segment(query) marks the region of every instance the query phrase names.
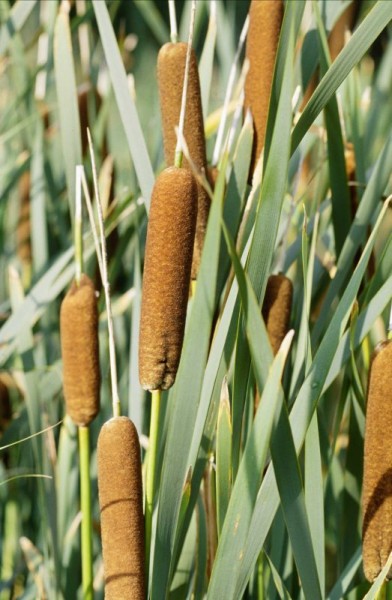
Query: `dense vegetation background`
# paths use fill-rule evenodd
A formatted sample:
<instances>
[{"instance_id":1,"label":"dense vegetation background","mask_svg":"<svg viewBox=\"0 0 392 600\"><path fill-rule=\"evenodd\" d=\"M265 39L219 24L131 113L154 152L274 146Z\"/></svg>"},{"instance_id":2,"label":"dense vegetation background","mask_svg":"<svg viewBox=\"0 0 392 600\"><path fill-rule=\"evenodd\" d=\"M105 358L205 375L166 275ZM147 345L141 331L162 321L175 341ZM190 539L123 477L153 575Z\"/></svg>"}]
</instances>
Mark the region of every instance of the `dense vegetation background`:
<instances>
[{"instance_id":1,"label":"dense vegetation background","mask_svg":"<svg viewBox=\"0 0 392 600\"><path fill-rule=\"evenodd\" d=\"M226 131L231 129L233 145L220 155L221 181L215 191L196 294L190 301L182 360L174 388L163 395L158 462L159 477L148 584L153 598L252 598L374 598L386 573L372 587L364 578L361 563L361 501L367 381L372 350L386 338L392 292L392 216L385 201L391 192L392 152L392 44L391 35L392 1L360 1L355 24L338 59L331 66L327 38L349 1L287 1L273 87L262 181L247 182L253 135L249 121L231 119L241 91L235 86ZM108 244L119 388L123 414L131 416L140 434L144 466L149 432L150 398L139 386L137 356L144 251L150 195L155 176L164 165L155 65L160 46L171 39L167 5L163 0L61 1L1 0L0 13L0 598L81 598L79 479L77 431L64 410L59 332L59 304L74 275L73 230L76 165L83 163L90 185L92 181L85 131L90 126L98 170ZM212 155L230 71L249 4L248 0L198 1L194 43L199 62L208 161ZM111 413L106 309L100 293L101 412L91 426L91 464L94 577L94 597L103 598L103 573L96 468L96 443L99 430ZM270 273L282 272L293 281L294 291L290 325L295 334L274 360L260 310ZM102 290L88 218L85 212L85 270ZM191 2L177 1L180 40L187 40ZM307 104L302 101L314 72L319 83ZM255 387L260 393L259 418L254 419ZM387 414L381 436L389 435Z\"/></svg>"}]
</instances>

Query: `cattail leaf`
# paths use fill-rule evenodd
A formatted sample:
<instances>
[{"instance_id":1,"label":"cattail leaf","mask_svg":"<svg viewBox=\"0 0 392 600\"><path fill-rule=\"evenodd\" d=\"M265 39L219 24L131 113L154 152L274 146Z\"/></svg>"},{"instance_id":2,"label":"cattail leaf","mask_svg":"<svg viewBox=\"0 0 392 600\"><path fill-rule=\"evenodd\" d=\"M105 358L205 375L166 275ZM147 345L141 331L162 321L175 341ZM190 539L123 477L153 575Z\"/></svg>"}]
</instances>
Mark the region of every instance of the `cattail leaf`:
<instances>
[{"instance_id":1,"label":"cattail leaf","mask_svg":"<svg viewBox=\"0 0 392 600\"><path fill-rule=\"evenodd\" d=\"M329 328L320 344L308 374L298 394L290 415L291 427L295 446L298 452L303 444L307 428L324 387L335 354L337 350L350 314L351 309L366 269L367 263L370 257L377 233L387 209L389 203L385 203L384 207L377 221L359 262L347 286L344 294L332 318ZM279 501L274 475L271 466L267 472L259 492L250 527L244 554L236 585L237 598L242 594L261 548L274 518Z\"/></svg>"},{"instance_id":2,"label":"cattail leaf","mask_svg":"<svg viewBox=\"0 0 392 600\"><path fill-rule=\"evenodd\" d=\"M350 588L353 579L359 568L361 564L362 559L361 546L355 552L343 570L340 576L334 585L330 593L327 598L327 600L339 600L346 595L347 592Z\"/></svg>"},{"instance_id":3,"label":"cattail leaf","mask_svg":"<svg viewBox=\"0 0 392 600\"><path fill-rule=\"evenodd\" d=\"M223 527L208 591L210 598L236 598L233 584L234 576L240 565L253 507L257 494L267 453L275 412L281 400L280 387L280 381L292 334L291 332L282 348L278 353L267 377L263 393L251 432L248 439L233 488ZM263 324L257 302L249 285L249 280L244 281L245 275L235 255L235 251L231 243L230 253L236 270L236 275L240 277L239 284L242 289L243 301L247 314L252 314L252 327L247 320L247 332L250 338L252 357L255 362L256 375L261 389L267 366L260 356L258 349L258 338L263 336L262 332ZM224 227L225 237L229 244L229 237ZM255 323L259 325L255 331Z\"/></svg>"},{"instance_id":4,"label":"cattail leaf","mask_svg":"<svg viewBox=\"0 0 392 600\"><path fill-rule=\"evenodd\" d=\"M203 120L206 120L208 113L210 95L213 69L214 58L217 30L216 18L211 8L207 34L205 40L199 66L201 97L203 112Z\"/></svg>"},{"instance_id":5,"label":"cattail leaf","mask_svg":"<svg viewBox=\"0 0 392 600\"><path fill-rule=\"evenodd\" d=\"M135 106L129 91L125 70L122 61L106 4L99 1L94 0L93 5L107 64L109 71L119 111L140 187L148 210L150 205L150 198L154 181L154 177L150 160L148 154L144 137Z\"/></svg>"},{"instance_id":6,"label":"cattail leaf","mask_svg":"<svg viewBox=\"0 0 392 600\"><path fill-rule=\"evenodd\" d=\"M337 297L341 294L345 284L356 253L366 237L368 228L380 202L383 193L388 183L392 167L392 135L391 133L374 167L371 177L364 193L357 211L348 236L344 244L338 261L336 274L331 282L321 308L320 316L316 323L312 333L312 342L316 343L331 315L330 308Z\"/></svg>"},{"instance_id":7,"label":"cattail leaf","mask_svg":"<svg viewBox=\"0 0 392 600\"><path fill-rule=\"evenodd\" d=\"M325 549L324 491L322 462L320 448L320 439L317 412L315 412L308 429L305 440L305 462L304 473L305 502L309 523L310 532L314 551L320 586L323 593L325 588Z\"/></svg>"},{"instance_id":8,"label":"cattail leaf","mask_svg":"<svg viewBox=\"0 0 392 600\"><path fill-rule=\"evenodd\" d=\"M194 597L199 598L204 597L205 590L207 561L207 528L205 510L201 496L199 495L197 500L198 522L198 551L196 569L194 589Z\"/></svg>"},{"instance_id":9,"label":"cattail leaf","mask_svg":"<svg viewBox=\"0 0 392 600\"><path fill-rule=\"evenodd\" d=\"M345 157L344 150L343 137L337 100L334 94L326 105L324 110L325 122L327 133L327 138L329 173L332 197L332 220L335 238L335 250L338 257L350 229L351 219L350 196L347 181ZM321 70L323 74L327 71L330 66L330 58L326 33L324 29L317 3L314 3L319 41Z\"/></svg>"},{"instance_id":10,"label":"cattail leaf","mask_svg":"<svg viewBox=\"0 0 392 600\"><path fill-rule=\"evenodd\" d=\"M13 38L13 34L15 31L19 32L27 21L37 2L37 0L20 0L12 6L9 15L5 23L2 24L0 31L0 55L3 55L6 51L10 42Z\"/></svg>"},{"instance_id":11,"label":"cattail leaf","mask_svg":"<svg viewBox=\"0 0 392 600\"><path fill-rule=\"evenodd\" d=\"M65 11L60 11L56 20L54 36L54 62L57 98L59 113L61 144L65 167L65 171L71 220L73 220L75 211L74 202L76 184L75 167L82 163L81 132L77 97L77 93L69 17Z\"/></svg>"},{"instance_id":12,"label":"cattail leaf","mask_svg":"<svg viewBox=\"0 0 392 600\"><path fill-rule=\"evenodd\" d=\"M216 493L218 538L221 531L230 497L232 482L231 460L232 430L231 418L227 382L223 382L222 393L218 415L217 424L216 453Z\"/></svg>"},{"instance_id":13,"label":"cattail leaf","mask_svg":"<svg viewBox=\"0 0 392 600\"><path fill-rule=\"evenodd\" d=\"M378 2L359 26L346 46L341 52L320 82L314 93L305 108L301 116L292 133L291 152L292 154L298 146L311 125L339 87L352 69L360 60L370 46L390 21L392 18L392 4L387 2Z\"/></svg>"},{"instance_id":14,"label":"cattail leaf","mask_svg":"<svg viewBox=\"0 0 392 600\"><path fill-rule=\"evenodd\" d=\"M301 478L286 407L282 402L283 396L278 382L276 393L278 398L276 408L280 414L271 443L271 453L283 511L295 558L305 595L314 598L322 597L306 510ZM262 337L261 320L258 316L257 303L249 288L250 284L246 281L234 249L225 228L223 228L226 239L230 247L230 253L239 283L244 308L247 331L258 387L262 390L263 374L266 368L260 357L258 340L254 333L258 330L258 338ZM241 533L246 536L246 528L250 526L245 517L245 523L240 534L240 523L235 520L234 537L229 544L236 547L237 558L244 552L243 540ZM294 331L287 335L277 355L284 355L283 346L286 346L286 354ZM259 404L271 402L270 394L267 394L268 378ZM251 496L250 487L252 483L248 473L248 495ZM249 436L242 460L245 461L246 449L251 441ZM241 464L234 487L232 497L241 472ZM253 311L252 326L248 316ZM227 573L221 573L220 578L228 578ZM229 552L228 548L223 547L222 552ZM226 530L226 523L222 533L222 538ZM221 557L221 563L225 565L225 559ZM239 559L235 562L232 556L232 563L236 564ZM218 546L217 563L220 548Z\"/></svg>"},{"instance_id":15,"label":"cattail leaf","mask_svg":"<svg viewBox=\"0 0 392 600\"><path fill-rule=\"evenodd\" d=\"M291 597L278 572L270 557L265 552L264 555L268 561L268 565L271 571L273 582L281 600L291 600Z\"/></svg>"}]
</instances>

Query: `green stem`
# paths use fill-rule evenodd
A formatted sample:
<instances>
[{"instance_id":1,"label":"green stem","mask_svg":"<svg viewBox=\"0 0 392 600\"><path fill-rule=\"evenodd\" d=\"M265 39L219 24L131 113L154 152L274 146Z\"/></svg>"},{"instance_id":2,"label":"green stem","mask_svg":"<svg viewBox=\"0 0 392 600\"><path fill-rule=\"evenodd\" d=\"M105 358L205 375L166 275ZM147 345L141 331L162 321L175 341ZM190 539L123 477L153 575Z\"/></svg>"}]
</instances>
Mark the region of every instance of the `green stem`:
<instances>
[{"instance_id":1,"label":"green stem","mask_svg":"<svg viewBox=\"0 0 392 600\"><path fill-rule=\"evenodd\" d=\"M81 509L82 513L81 532L82 570L83 600L93 600L93 568L92 545L92 526L91 503L90 468L89 427L78 427L79 443L80 477L81 495Z\"/></svg>"},{"instance_id":2,"label":"green stem","mask_svg":"<svg viewBox=\"0 0 392 600\"><path fill-rule=\"evenodd\" d=\"M149 446L147 463L146 484L145 526L146 544L146 575L148 578L151 541L153 507L154 507L156 464L158 446L159 430L159 423L161 396L161 390L151 391L152 398Z\"/></svg>"},{"instance_id":3,"label":"green stem","mask_svg":"<svg viewBox=\"0 0 392 600\"><path fill-rule=\"evenodd\" d=\"M177 151L176 149L175 156L175 161L174 166L178 168L182 168L183 154L182 150Z\"/></svg>"},{"instance_id":4,"label":"green stem","mask_svg":"<svg viewBox=\"0 0 392 600\"><path fill-rule=\"evenodd\" d=\"M83 271L83 248L82 225L82 220L78 218L75 218L74 227L74 234L75 256L75 279L78 286L79 284L81 275Z\"/></svg>"}]
</instances>

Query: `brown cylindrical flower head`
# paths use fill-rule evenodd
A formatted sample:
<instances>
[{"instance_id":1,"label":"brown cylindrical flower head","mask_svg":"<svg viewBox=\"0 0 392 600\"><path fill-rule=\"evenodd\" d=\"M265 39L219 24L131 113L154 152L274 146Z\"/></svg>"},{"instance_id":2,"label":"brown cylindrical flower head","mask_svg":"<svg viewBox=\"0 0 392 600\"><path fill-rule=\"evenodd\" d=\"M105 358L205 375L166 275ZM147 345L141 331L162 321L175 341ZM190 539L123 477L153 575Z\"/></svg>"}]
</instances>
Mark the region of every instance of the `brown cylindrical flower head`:
<instances>
[{"instance_id":1,"label":"brown cylindrical flower head","mask_svg":"<svg viewBox=\"0 0 392 600\"><path fill-rule=\"evenodd\" d=\"M291 310L293 289L291 281L285 275L280 274L276 275L271 275L268 280L262 309L262 313L266 326L274 355L276 355L284 338L288 331Z\"/></svg>"},{"instance_id":2,"label":"brown cylindrical flower head","mask_svg":"<svg viewBox=\"0 0 392 600\"><path fill-rule=\"evenodd\" d=\"M174 382L181 353L184 331L189 287L197 208L197 184L190 171L170 166L159 175L153 188L146 245L142 297L139 352L139 376L141 385L147 390L168 389Z\"/></svg>"},{"instance_id":3,"label":"brown cylindrical flower head","mask_svg":"<svg viewBox=\"0 0 392 600\"><path fill-rule=\"evenodd\" d=\"M19 214L16 234L17 232L17 253L21 262L25 264L30 264L32 260L31 233L30 206L30 195L31 177L29 171L25 171L20 178L18 188L20 200Z\"/></svg>"},{"instance_id":4,"label":"brown cylindrical flower head","mask_svg":"<svg viewBox=\"0 0 392 600\"><path fill-rule=\"evenodd\" d=\"M388 340L377 347L372 360L369 377L365 433L364 460L363 493L362 503L363 513L363 527L362 531L363 555L363 565L366 578L371 582L376 578L384 566L392 549L392 436L388 427L388 419L392 409L392 343Z\"/></svg>"},{"instance_id":5,"label":"brown cylindrical flower head","mask_svg":"<svg viewBox=\"0 0 392 600\"><path fill-rule=\"evenodd\" d=\"M184 80L186 57L188 45L184 43L167 43L159 51L157 69L163 133L165 158L167 166L174 165L177 139L175 131L175 127L179 125ZM184 128L184 136L188 146L190 157L200 171L206 172L206 153L199 76L196 56L192 49L190 64ZM204 188L198 182L198 208L192 272L192 279L196 279L199 268L210 206L210 199ZM184 158L183 167L189 168L188 162Z\"/></svg>"},{"instance_id":6,"label":"brown cylindrical flower head","mask_svg":"<svg viewBox=\"0 0 392 600\"><path fill-rule=\"evenodd\" d=\"M74 281L61 304L60 321L61 348L63 363L63 387L67 413L77 426L87 426L95 417L99 410L100 375L99 362L98 317L97 301L93 283L89 277L83 274L78 285Z\"/></svg>"},{"instance_id":7,"label":"brown cylindrical flower head","mask_svg":"<svg viewBox=\"0 0 392 600\"><path fill-rule=\"evenodd\" d=\"M246 56L249 61L249 70L246 78L244 106L245 111L249 108L253 117L254 129L254 136L250 174L251 178L264 145L270 99L276 56L284 10L283 0L252 0L249 12L249 28L246 49Z\"/></svg>"},{"instance_id":8,"label":"brown cylindrical flower head","mask_svg":"<svg viewBox=\"0 0 392 600\"><path fill-rule=\"evenodd\" d=\"M145 600L144 569L144 526L142 502L143 495L142 486L140 448L137 432L131 420L126 417L115 417L106 422L103 426L98 437L97 454L99 499L101 518L101 528L106 600L120 600L124 599Z\"/></svg>"}]
</instances>

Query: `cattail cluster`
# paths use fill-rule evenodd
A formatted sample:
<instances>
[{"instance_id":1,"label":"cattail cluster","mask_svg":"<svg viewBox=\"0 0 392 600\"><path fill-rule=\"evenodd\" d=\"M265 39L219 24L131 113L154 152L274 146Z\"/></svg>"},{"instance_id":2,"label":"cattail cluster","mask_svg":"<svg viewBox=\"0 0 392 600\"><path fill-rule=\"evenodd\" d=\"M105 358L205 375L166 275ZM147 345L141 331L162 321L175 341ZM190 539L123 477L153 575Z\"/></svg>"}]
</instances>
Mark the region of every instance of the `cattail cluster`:
<instances>
[{"instance_id":1,"label":"cattail cluster","mask_svg":"<svg viewBox=\"0 0 392 600\"><path fill-rule=\"evenodd\" d=\"M97 301L93 282L87 275L82 274L78 285L74 280L61 305L60 322L61 348L63 363L63 387L67 413L77 426L87 426L95 417L99 410L100 373L99 364L98 317Z\"/></svg>"},{"instance_id":2,"label":"cattail cluster","mask_svg":"<svg viewBox=\"0 0 392 600\"><path fill-rule=\"evenodd\" d=\"M392 406L392 341L387 341L382 343L376 348L371 365L369 378L366 417L364 458L363 495L362 501L363 517L362 541L363 545L363 565L366 578L371 582L376 578L384 566L392 549L392 436L388 428L388 419Z\"/></svg>"},{"instance_id":3,"label":"cattail cluster","mask_svg":"<svg viewBox=\"0 0 392 600\"><path fill-rule=\"evenodd\" d=\"M101 528L106 600L117 600L124 599L145 600L144 547L144 525L142 503L142 486L140 448L137 432L133 423L128 417L115 417L106 422L101 429L98 439L97 453L99 500L101 516Z\"/></svg>"},{"instance_id":4,"label":"cattail cluster","mask_svg":"<svg viewBox=\"0 0 392 600\"><path fill-rule=\"evenodd\" d=\"M175 128L179 124L184 80L186 58L188 46L186 43L167 43L161 49L158 56L157 70L162 122L165 159L167 166L174 165L177 140ZM207 164L199 76L196 56L192 49L190 63L184 129L184 135L191 159L199 171L206 172ZM198 273L210 206L210 198L202 185L197 183L198 200L197 220L191 278L196 279ZM185 159L183 163L184 168L190 168Z\"/></svg>"},{"instance_id":5,"label":"cattail cluster","mask_svg":"<svg viewBox=\"0 0 392 600\"><path fill-rule=\"evenodd\" d=\"M268 114L276 56L284 10L283 0L252 0L249 12L249 28L246 49L246 56L249 61L249 70L246 78L244 106L246 112L249 108L252 115L254 127L254 138L250 171L251 178L264 145Z\"/></svg>"},{"instance_id":6,"label":"cattail cluster","mask_svg":"<svg viewBox=\"0 0 392 600\"><path fill-rule=\"evenodd\" d=\"M147 390L168 389L174 382L180 358L183 339L190 280L190 276L197 210L197 184L190 171L170 166L158 176L153 190L146 244L141 314L139 352L139 376L141 385Z\"/></svg>"}]
</instances>

